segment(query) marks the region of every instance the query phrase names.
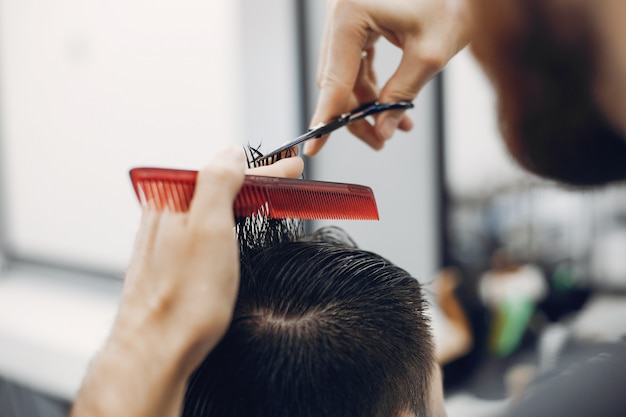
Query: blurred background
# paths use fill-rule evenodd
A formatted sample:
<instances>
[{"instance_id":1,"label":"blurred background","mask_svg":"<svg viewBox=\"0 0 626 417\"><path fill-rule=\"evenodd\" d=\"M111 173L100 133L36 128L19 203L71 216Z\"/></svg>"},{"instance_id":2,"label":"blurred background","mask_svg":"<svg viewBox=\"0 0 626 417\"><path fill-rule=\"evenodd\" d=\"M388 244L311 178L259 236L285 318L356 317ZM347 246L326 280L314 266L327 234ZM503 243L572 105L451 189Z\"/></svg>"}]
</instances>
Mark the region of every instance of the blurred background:
<instances>
[{"instance_id":1,"label":"blurred background","mask_svg":"<svg viewBox=\"0 0 626 417\"><path fill-rule=\"evenodd\" d=\"M0 0L0 415L65 415L89 362L106 337L114 315L140 214L127 173L132 167L147 166L199 169L224 143L259 146L266 152L306 131L317 98L316 69L325 13L324 2L300 0L235 1L201 0ZM599 343L618 339L626 332L624 295L626 288L626 194L622 186L576 193L521 172L505 153L499 138L493 93L467 50L459 55L420 93L410 114L416 124L412 132L398 134L378 153L341 130L333 135L319 156L307 161L306 178L365 184L374 189L381 218L379 222L331 222L345 228L362 248L380 253L422 281L432 301L436 337L444 329L462 329L464 347L442 360L451 415L470 401L483 416L509 398L518 386L549 368L552 360L571 343ZM375 61L381 81L389 77L400 59L399 50L381 40ZM461 316L448 314L448 301L460 306ZM441 297L443 275L450 290L449 297Z\"/></svg>"}]
</instances>

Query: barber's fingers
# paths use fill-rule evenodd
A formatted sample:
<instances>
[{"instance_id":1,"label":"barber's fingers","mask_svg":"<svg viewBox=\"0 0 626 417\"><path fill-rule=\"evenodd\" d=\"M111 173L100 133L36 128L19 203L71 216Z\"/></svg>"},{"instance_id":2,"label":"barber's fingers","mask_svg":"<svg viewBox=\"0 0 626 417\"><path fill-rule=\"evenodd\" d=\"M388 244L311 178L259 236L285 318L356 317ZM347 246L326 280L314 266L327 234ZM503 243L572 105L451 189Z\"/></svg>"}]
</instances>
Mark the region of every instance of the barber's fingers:
<instances>
[{"instance_id":1,"label":"barber's fingers","mask_svg":"<svg viewBox=\"0 0 626 417\"><path fill-rule=\"evenodd\" d=\"M354 88L353 94L354 98L350 101L350 108L354 108L363 103L372 102L378 100L379 90L377 82L377 78L373 63L375 55L375 49L373 46L364 50L365 57L361 60L361 64L359 72ZM384 143L372 125L369 120L363 119L348 125L348 130L367 144L374 149L378 150L382 148Z\"/></svg>"},{"instance_id":2,"label":"barber's fingers","mask_svg":"<svg viewBox=\"0 0 626 417\"><path fill-rule=\"evenodd\" d=\"M365 120L361 120L359 121L348 125L348 129L351 133L359 138L373 149L378 150L382 149L384 145L384 141L380 140L374 126Z\"/></svg>"},{"instance_id":3,"label":"barber's fingers","mask_svg":"<svg viewBox=\"0 0 626 417\"><path fill-rule=\"evenodd\" d=\"M149 207L143 209L140 222L140 226L135 241L134 251L136 256L141 256L151 251L154 245L154 241L158 231L159 221L159 212Z\"/></svg>"},{"instance_id":4,"label":"barber's fingers","mask_svg":"<svg viewBox=\"0 0 626 417\"><path fill-rule=\"evenodd\" d=\"M402 60L394 75L387 81L377 100L384 103L415 99L419 91L445 64L459 50L469 41L469 18L459 19L459 7L451 8L445 0L329 0L327 23L323 41L318 78L320 93L312 125L325 121L350 109L347 105L349 98L361 94L355 88L360 76L355 75L361 64L359 60L362 51L373 46L378 37L383 36L394 45L402 49ZM376 116L375 135L379 142L389 139L397 129L409 130L413 124L403 111L389 111ZM312 156L320 150L327 138L307 142L304 152ZM362 126L351 129L367 135L368 130ZM374 143L374 136L360 137L368 143Z\"/></svg>"},{"instance_id":5,"label":"barber's fingers","mask_svg":"<svg viewBox=\"0 0 626 417\"><path fill-rule=\"evenodd\" d=\"M143 268L148 261L156 243L160 222L160 212L149 207L143 210L139 229L135 238L133 251L127 272L125 289L135 284L130 283L136 275L135 272Z\"/></svg>"},{"instance_id":6,"label":"barber's fingers","mask_svg":"<svg viewBox=\"0 0 626 417\"><path fill-rule=\"evenodd\" d=\"M302 175L304 168L304 162L302 158L298 156L291 156L293 157L284 158L270 165L250 169L246 170L246 174L254 175L278 177L293 178L298 178Z\"/></svg>"},{"instance_id":7,"label":"barber's fingers","mask_svg":"<svg viewBox=\"0 0 626 417\"><path fill-rule=\"evenodd\" d=\"M381 90L380 102L409 101L414 100L421 89L444 65L443 56L437 53L429 54L418 50L419 43L407 43L400 64L394 73ZM396 129L407 130L413 126L404 111L389 111L380 114L377 119L376 128L377 132L385 141L395 133Z\"/></svg>"},{"instance_id":8,"label":"barber's fingers","mask_svg":"<svg viewBox=\"0 0 626 417\"><path fill-rule=\"evenodd\" d=\"M320 90L316 110L311 121L312 126L329 121L333 117L344 112L348 109L348 101L353 92L362 61L362 51L369 46L370 38L370 32L365 21L354 17L355 10L351 9L349 2L330 2L332 10L328 9L329 15L323 41L320 64L318 71L318 86ZM309 141L305 144L305 154L311 156L318 152L326 138L322 138ZM344 15L351 14L349 19Z\"/></svg>"},{"instance_id":9,"label":"barber's fingers","mask_svg":"<svg viewBox=\"0 0 626 417\"><path fill-rule=\"evenodd\" d=\"M239 147L230 146L219 151L207 165L198 174L194 196L190 205L189 218L189 225L204 230L213 227L217 223L224 222L233 223L232 207L234 200L244 181L245 156Z\"/></svg>"},{"instance_id":10,"label":"barber's fingers","mask_svg":"<svg viewBox=\"0 0 626 417\"><path fill-rule=\"evenodd\" d=\"M318 64L316 74L316 82L318 86L321 84L322 75L325 68L328 48L329 38L329 33L331 25L331 21L328 17L325 22L324 29L320 46L318 60ZM327 16L331 16L332 0L327 0L327 5L326 10Z\"/></svg>"},{"instance_id":11,"label":"barber's fingers","mask_svg":"<svg viewBox=\"0 0 626 417\"><path fill-rule=\"evenodd\" d=\"M243 183L244 174L294 178L301 176L304 169L304 161L298 156L284 158L269 166L250 169L245 169L246 163L245 154L241 148L233 146L225 148L216 154L212 161L208 163L206 167L198 173L196 187L189 214L189 222L197 226L207 224L213 219L221 219L226 211L232 218L232 204Z\"/></svg>"},{"instance_id":12,"label":"barber's fingers","mask_svg":"<svg viewBox=\"0 0 626 417\"><path fill-rule=\"evenodd\" d=\"M373 46L369 46L360 52L360 56L357 75L351 86L351 90L346 90L340 95L347 94L347 96L339 98L343 104L341 110L337 110L331 115L332 111L324 111L329 116L319 116L319 113L313 116L312 125L322 122L326 122L347 110L354 108L362 103L376 101L379 93L376 74L373 65L375 50ZM376 131L372 129L368 129L369 123L363 121L359 121L349 126L350 131L377 150L381 147L377 145L381 140L376 135ZM323 146L328 138L328 135L324 137L307 141L304 146L304 153L309 156L315 155ZM328 104L323 104L325 97L331 97L335 95L328 94L322 89L318 103L318 112L321 110L327 110ZM331 89L336 89L336 85L328 87ZM372 37L369 35L370 42ZM361 125L360 127L352 125Z\"/></svg>"},{"instance_id":13,"label":"barber's fingers","mask_svg":"<svg viewBox=\"0 0 626 417\"><path fill-rule=\"evenodd\" d=\"M306 156L315 156L322 148L328 140L329 135L327 135L322 137L314 139L310 139L304 144L303 151Z\"/></svg>"},{"instance_id":14,"label":"barber's fingers","mask_svg":"<svg viewBox=\"0 0 626 417\"><path fill-rule=\"evenodd\" d=\"M370 47L363 51L365 57L361 59L361 63L353 89L353 92L356 98L356 103L350 103L351 107L358 105L361 103L371 102L377 100L379 95L379 90L377 82L377 78L373 63L375 52L375 47Z\"/></svg>"}]
</instances>

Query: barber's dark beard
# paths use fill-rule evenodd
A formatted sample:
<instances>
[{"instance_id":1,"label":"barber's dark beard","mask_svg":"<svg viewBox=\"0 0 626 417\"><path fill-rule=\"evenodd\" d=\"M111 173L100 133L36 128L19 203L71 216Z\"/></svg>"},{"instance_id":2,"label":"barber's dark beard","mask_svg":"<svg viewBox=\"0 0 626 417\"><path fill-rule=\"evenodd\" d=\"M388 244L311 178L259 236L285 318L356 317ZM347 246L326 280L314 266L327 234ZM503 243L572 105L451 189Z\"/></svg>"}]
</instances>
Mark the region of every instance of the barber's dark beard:
<instances>
[{"instance_id":1,"label":"barber's dark beard","mask_svg":"<svg viewBox=\"0 0 626 417\"><path fill-rule=\"evenodd\" d=\"M556 13L550 7L551 0L479 0L477 8L477 22L483 25L484 33L478 34L473 46L473 50L494 82L499 98L501 126L508 149L520 164L535 174L576 186L593 186L626 179L626 138L610 124L597 105L593 92L595 70L594 39L588 18L573 11L566 13Z\"/></svg>"}]
</instances>

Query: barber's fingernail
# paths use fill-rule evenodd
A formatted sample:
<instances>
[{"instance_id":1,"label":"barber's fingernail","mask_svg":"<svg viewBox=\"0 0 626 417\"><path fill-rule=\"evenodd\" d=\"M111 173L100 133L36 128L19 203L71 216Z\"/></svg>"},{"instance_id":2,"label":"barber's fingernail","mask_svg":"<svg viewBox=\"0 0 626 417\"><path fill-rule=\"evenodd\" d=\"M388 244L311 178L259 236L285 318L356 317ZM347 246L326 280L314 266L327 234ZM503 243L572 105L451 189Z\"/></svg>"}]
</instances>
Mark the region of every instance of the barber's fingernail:
<instances>
[{"instance_id":1,"label":"barber's fingernail","mask_svg":"<svg viewBox=\"0 0 626 417\"><path fill-rule=\"evenodd\" d=\"M242 149L233 145L225 147L218 151L215 156L215 159L221 160L225 160L229 162L240 164L244 164L246 161L245 155Z\"/></svg>"},{"instance_id":2,"label":"barber's fingernail","mask_svg":"<svg viewBox=\"0 0 626 417\"><path fill-rule=\"evenodd\" d=\"M401 118L392 117L394 116L389 116L384 120L380 131L382 136L384 140L390 139L398 127Z\"/></svg>"}]
</instances>

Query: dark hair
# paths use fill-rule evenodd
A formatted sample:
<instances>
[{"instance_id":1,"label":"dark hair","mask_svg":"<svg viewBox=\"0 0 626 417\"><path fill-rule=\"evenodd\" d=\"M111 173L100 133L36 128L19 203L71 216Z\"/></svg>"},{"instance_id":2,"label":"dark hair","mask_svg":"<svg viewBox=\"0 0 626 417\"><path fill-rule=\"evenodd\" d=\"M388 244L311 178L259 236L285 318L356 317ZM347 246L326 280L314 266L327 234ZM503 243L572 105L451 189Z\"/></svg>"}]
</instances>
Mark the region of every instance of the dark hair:
<instances>
[{"instance_id":1,"label":"dark hair","mask_svg":"<svg viewBox=\"0 0 626 417\"><path fill-rule=\"evenodd\" d=\"M588 12L579 6L568 4L564 7L547 0L479 0L474 3L476 32L472 42L472 50L493 82L498 97L501 129L508 149L518 163L535 174L576 186L592 186L626 179L626 141L599 108L594 92L598 61L599 46Z\"/></svg>"},{"instance_id":2,"label":"dark hair","mask_svg":"<svg viewBox=\"0 0 626 417\"><path fill-rule=\"evenodd\" d=\"M241 284L232 324L222 340L190 378L185 400L184 416L261 416L318 417L322 416L389 417L404 411L412 411L419 415L428 415L429 388L435 365L428 319L424 315L425 305L418 282L407 273L376 254L357 249L345 234L337 229L325 229L309 238L295 241L284 237L284 222L274 222L272 227L240 226L251 240L251 229L264 231L263 241L270 235L271 245L243 244L241 254ZM283 228L281 233L271 232Z\"/></svg>"}]
</instances>

